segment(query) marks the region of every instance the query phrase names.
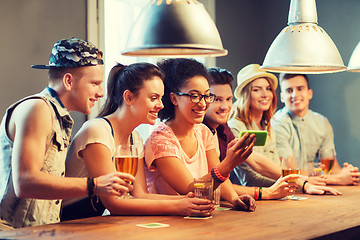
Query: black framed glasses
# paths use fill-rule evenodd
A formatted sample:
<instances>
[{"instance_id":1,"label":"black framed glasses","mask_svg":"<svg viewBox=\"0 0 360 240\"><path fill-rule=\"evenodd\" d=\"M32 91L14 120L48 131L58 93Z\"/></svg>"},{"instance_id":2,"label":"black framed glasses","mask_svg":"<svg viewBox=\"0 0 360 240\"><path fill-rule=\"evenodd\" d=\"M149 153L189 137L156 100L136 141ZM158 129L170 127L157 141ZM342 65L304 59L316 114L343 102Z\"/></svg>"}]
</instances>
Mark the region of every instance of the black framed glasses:
<instances>
[{"instance_id":1,"label":"black framed glasses","mask_svg":"<svg viewBox=\"0 0 360 240\"><path fill-rule=\"evenodd\" d=\"M199 103L204 97L205 102L208 103L213 103L215 100L215 94L211 94L213 93L203 95L198 93L188 93L176 92L177 95L182 96L188 96L193 103Z\"/></svg>"}]
</instances>

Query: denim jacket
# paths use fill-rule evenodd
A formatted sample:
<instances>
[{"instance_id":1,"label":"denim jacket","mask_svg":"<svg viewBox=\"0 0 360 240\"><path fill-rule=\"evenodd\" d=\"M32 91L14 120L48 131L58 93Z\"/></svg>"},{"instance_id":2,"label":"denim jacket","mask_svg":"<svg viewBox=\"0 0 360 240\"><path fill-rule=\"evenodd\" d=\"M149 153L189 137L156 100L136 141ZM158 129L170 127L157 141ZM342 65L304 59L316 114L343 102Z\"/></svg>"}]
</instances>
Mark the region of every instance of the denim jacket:
<instances>
[{"instance_id":1,"label":"denim jacket","mask_svg":"<svg viewBox=\"0 0 360 240\"><path fill-rule=\"evenodd\" d=\"M61 200L48 200L19 198L15 195L11 171L12 167L12 155L13 143L8 137L6 131L6 126L8 123L9 117L17 105L29 99L43 99L48 105L51 111L53 120L52 132L47 136L46 145L46 150L43 165L41 171L47 173L58 176L65 176L65 161L68 147L71 141L71 133L73 125L73 121L69 113L62 104L55 91L50 88L46 88L41 93L27 97L15 103L8 108L5 115L2 120L0 127L0 216L2 221L7 223L15 228L53 223L59 222L59 217L61 205Z\"/></svg>"}]
</instances>

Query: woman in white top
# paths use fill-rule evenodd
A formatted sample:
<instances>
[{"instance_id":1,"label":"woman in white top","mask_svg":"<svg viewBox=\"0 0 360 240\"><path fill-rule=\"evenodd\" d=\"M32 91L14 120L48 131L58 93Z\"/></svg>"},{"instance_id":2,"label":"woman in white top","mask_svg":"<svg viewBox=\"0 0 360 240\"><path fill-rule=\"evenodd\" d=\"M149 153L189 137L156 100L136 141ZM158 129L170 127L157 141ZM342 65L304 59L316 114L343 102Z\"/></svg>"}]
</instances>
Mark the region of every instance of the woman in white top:
<instances>
[{"instance_id":1,"label":"woman in white top","mask_svg":"<svg viewBox=\"0 0 360 240\"><path fill-rule=\"evenodd\" d=\"M98 176L115 171L115 165L113 159L115 152L115 146L128 143L132 141L137 144L143 149L141 137L134 129L142 123L155 124L159 110L163 108L162 97L164 93L163 74L156 66L148 63L138 63L125 66L119 64L113 67L109 75L107 92L108 96L104 107L98 118L87 121L76 135L68 153L66 173L67 176ZM105 208L115 215L181 215L186 216L194 214L207 215L214 209L210 201L193 197L193 193L183 196L171 196L148 194L144 174L143 150L138 161L138 169L131 194L136 198L127 199L112 197L101 197L97 199L92 198L78 201L74 203L66 202L63 209L62 220L67 220L97 215L101 215Z\"/></svg>"}]
</instances>

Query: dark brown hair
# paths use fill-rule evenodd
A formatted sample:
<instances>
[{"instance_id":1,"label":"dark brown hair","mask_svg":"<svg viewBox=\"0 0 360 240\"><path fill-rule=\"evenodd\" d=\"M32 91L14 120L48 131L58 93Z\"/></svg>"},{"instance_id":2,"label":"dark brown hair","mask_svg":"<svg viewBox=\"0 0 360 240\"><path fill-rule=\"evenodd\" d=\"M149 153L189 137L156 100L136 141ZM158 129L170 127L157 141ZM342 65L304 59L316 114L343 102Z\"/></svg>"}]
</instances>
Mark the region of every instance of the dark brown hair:
<instances>
[{"instance_id":1,"label":"dark brown hair","mask_svg":"<svg viewBox=\"0 0 360 240\"><path fill-rule=\"evenodd\" d=\"M163 80L164 75L160 69L156 66L152 64L148 63L137 63L126 66L121 64L115 65L111 70L109 74L107 85L107 98L102 110L98 116L103 117L108 115L116 111L119 106L121 106L124 100L123 97L124 90L128 90L137 96L138 92L143 86L144 81L151 79L155 76L157 76Z\"/></svg>"}]
</instances>

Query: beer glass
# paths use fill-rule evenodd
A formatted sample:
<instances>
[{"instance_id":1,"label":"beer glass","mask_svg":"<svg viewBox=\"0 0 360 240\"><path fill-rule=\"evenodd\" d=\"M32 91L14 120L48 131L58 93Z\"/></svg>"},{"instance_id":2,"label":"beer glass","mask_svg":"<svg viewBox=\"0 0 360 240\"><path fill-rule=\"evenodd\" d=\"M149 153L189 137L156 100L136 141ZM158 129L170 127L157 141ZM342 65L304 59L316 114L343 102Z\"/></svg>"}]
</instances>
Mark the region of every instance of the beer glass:
<instances>
[{"instance_id":1,"label":"beer glass","mask_svg":"<svg viewBox=\"0 0 360 240\"><path fill-rule=\"evenodd\" d=\"M298 162L297 162L295 157L291 156L284 156L280 157L281 162L282 176L284 177L291 174L300 174L300 170ZM289 196L285 198L289 199L294 200L298 199L293 195L294 190L290 190L290 192L293 193ZM290 180L292 181L287 181L289 182L293 182L297 180Z\"/></svg>"},{"instance_id":2,"label":"beer glass","mask_svg":"<svg viewBox=\"0 0 360 240\"><path fill-rule=\"evenodd\" d=\"M308 165L308 176L310 177L317 176L321 176L322 174L322 164L319 162L309 162Z\"/></svg>"},{"instance_id":3,"label":"beer glass","mask_svg":"<svg viewBox=\"0 0 360 240\"><path fill-rule=\"evenodd\" d=\"M138 154L138 150L136 146L131 144L124 144L122 145L118 145L116 149L115 158L115 162L116 170L120 172L128 173L134 176L135 176L138 168L138 160L139 156ZM129 192L125 193L121 198L131 198L131 196Z\"/></svg>"},{"instance_id":4,"label":"beer glass","mask_svg":"<svg viewBox=\"0 0 360 240\"><path fill-rule=\"evenodd\" d=\"M335 159L335 153L334 149L330 148L324 148L326 149L321 149L319 152L319 159L322 165L322 169L325 175L331 174L330 173L334 165Z\"/></svg>"},{"instance_id":5,"label":"beer glass","mask_svg":"<svg viewBox=\"0 0 360 240\"><path fill-rule=\"evenodd\" d=\"M217 190L214 190L213 195L213 199L215 203L215 208L220 208L221 192L221 186L219 186L215 189Z\"/></svg>"}]
</instances>

